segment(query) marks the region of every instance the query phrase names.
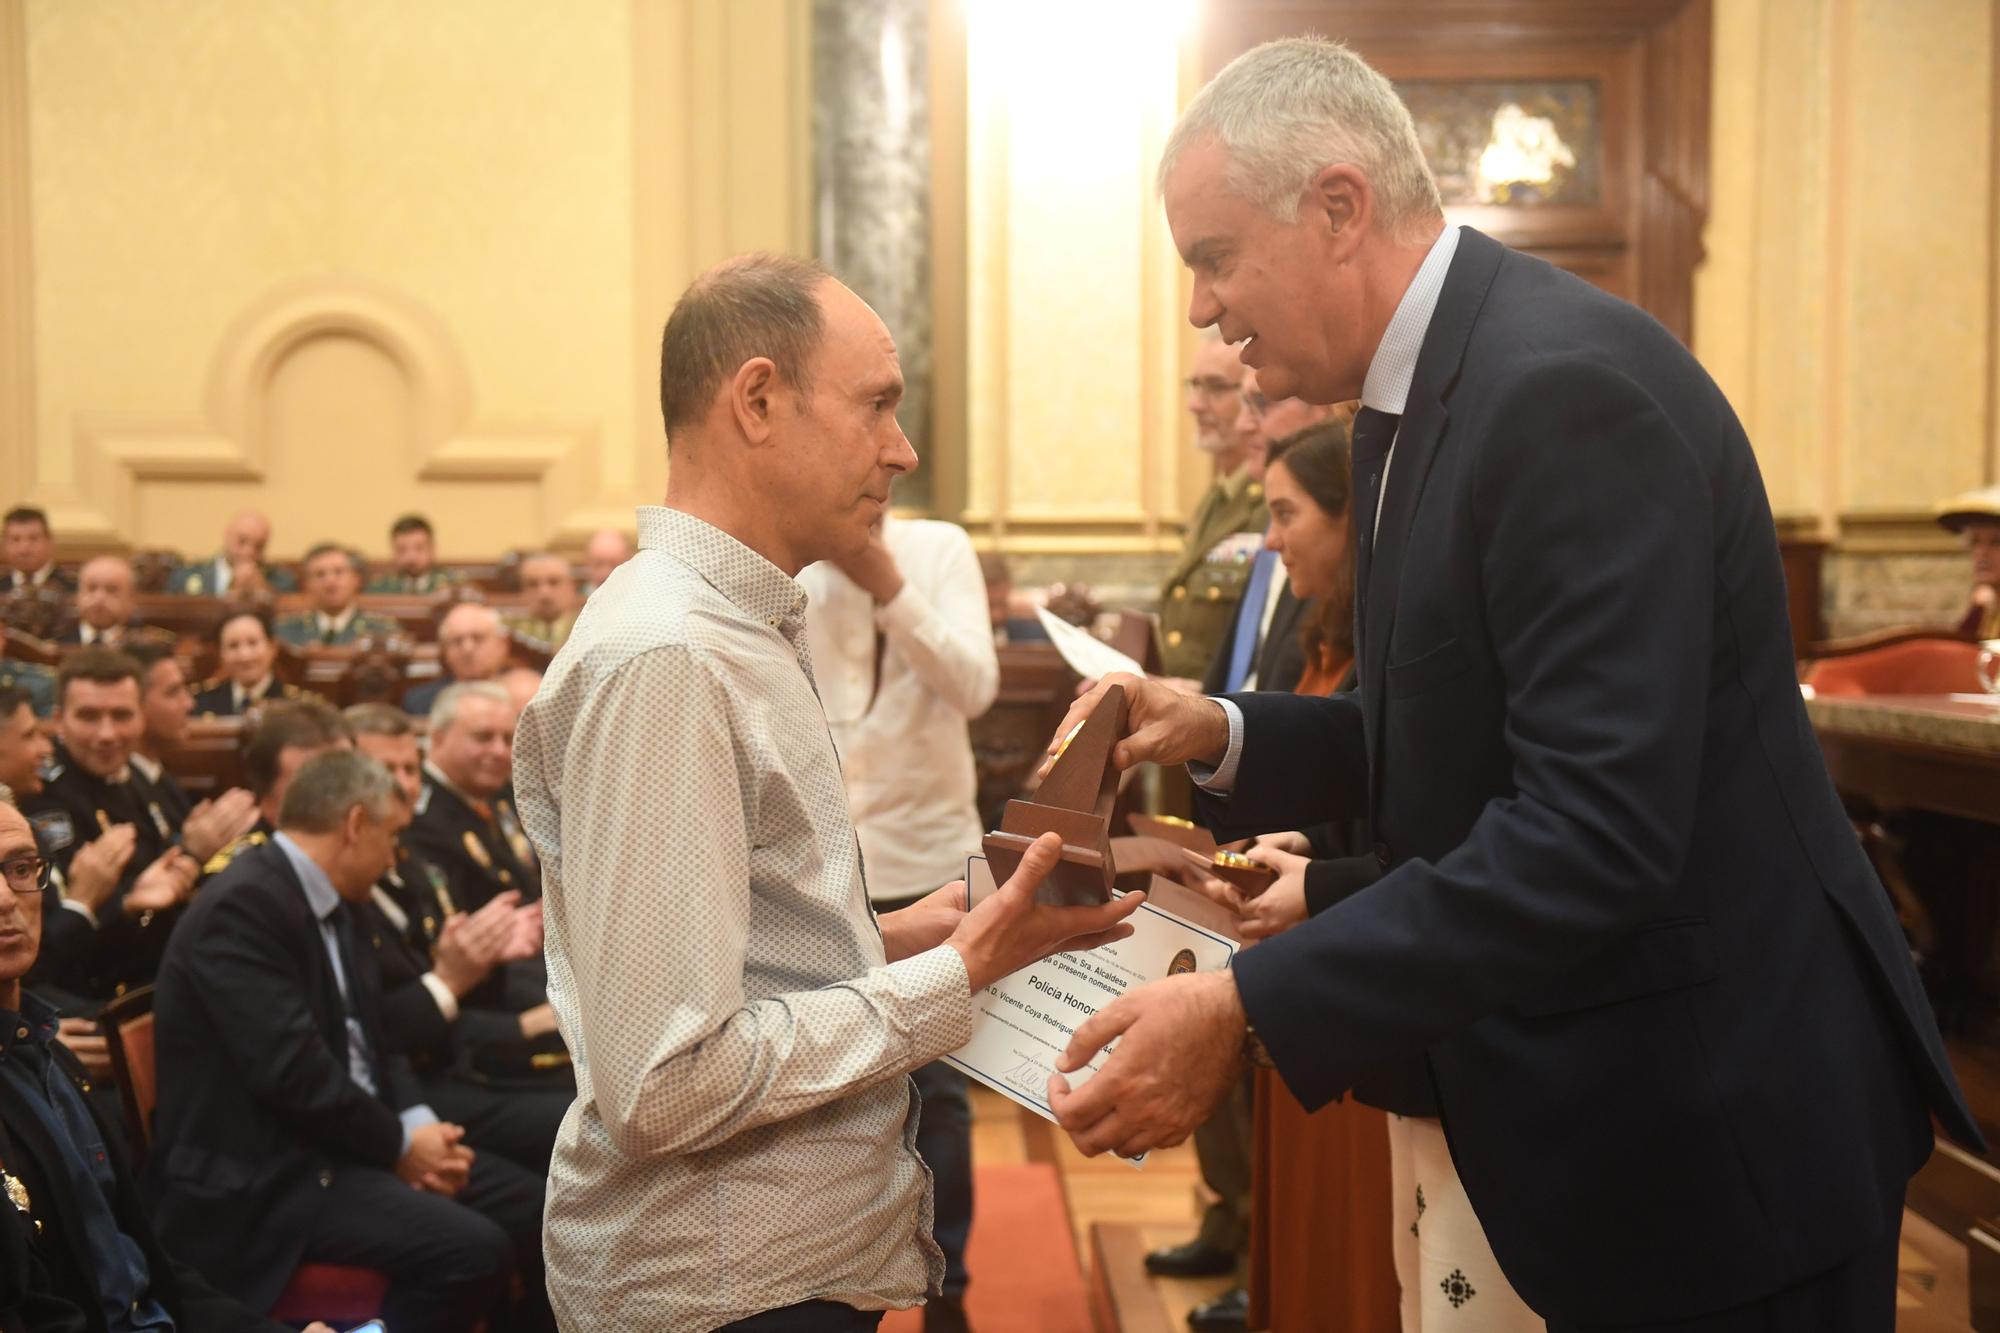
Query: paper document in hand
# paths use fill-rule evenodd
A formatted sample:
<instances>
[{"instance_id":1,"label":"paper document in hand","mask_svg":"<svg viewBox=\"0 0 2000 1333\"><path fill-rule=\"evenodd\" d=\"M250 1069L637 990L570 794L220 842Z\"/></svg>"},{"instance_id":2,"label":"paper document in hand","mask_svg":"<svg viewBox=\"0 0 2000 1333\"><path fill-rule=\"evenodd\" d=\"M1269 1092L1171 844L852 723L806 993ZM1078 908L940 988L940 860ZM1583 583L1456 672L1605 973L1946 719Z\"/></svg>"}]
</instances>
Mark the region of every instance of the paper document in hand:
<instances>
[{"instance_id":1,"label":"paper document in hand","mask_svg":"<svg viewBox=\"0 0 2000 1333\"><path fill-rule=\"evenodd\" d=\"M1037 617L1065 662L1086 680L1093 680L1115 672L1124 672L1144 677L1144 669L1138 662L1102 641L1087 631L1059 618L1045 608L1037 608Z\"/></svg>"},{"instance_id":2,"label":"paper document in hand","mask_svg":"<svg viewBox=\"0 0 2000 1333\"><path fill-rule=\"evenodd\" d=\"M946 1059L974 1078L1049 1120L1056 1119L1048 1103L1048 1084L1056 1062L1079 1025L1130 989L1175 973L1227 969L1237 947L1236 942L1148 903L1128 919L1135 931L1130 937L1091 951L1057 955L1023 968L973 996L974 1019L971 1040ZM970 902L977 903L992 889L992 877L984 858L971 858L966 875ZM1115 1044L1066 1077L1073 1089L1089 1081Z\"/></svg>"}]
</instances>

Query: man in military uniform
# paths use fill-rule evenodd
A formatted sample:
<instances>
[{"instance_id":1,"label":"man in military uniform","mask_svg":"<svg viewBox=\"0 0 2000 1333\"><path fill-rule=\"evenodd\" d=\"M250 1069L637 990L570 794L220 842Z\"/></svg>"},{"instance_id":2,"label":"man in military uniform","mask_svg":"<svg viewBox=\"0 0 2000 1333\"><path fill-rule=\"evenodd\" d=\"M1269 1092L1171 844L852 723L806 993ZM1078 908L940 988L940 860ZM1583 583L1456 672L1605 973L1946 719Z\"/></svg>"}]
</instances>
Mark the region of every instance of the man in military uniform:
<instances>
[{"instance_id":1,"label":"man in military uniform","mask_svg":"<svg viewBox=\"0 0 2000 1333\"><path fill-rule=\"evenodd\" d=\"M251 601L298 589L298 581L286 567L265 562L265 551L272 531L269 519L258 511L245 510L230 518L223 531L221 552L205 561L182 566L168 579L167 592L192 596L228 597L233 600Z\"/></svg>"},{"instance_id":2,"label":"man in military uniform","mask_svg":"<svg viewBox=\"0 0 2000 1333\"><path fill-rule=\"evenodd\" d=\"M390 638L398 631L395 622L362 611L357 604L365 565L357 554L334 543L320 543L308 552L303 563L307 593L313 603L313 610L280 618L275 627L277 638L296 647L351 645L364 640Z\"/></svg>"},{"instance_id":3,"label":"man in military uniform","mask_svg":"<svg viewBox=\"0 0 2000 1333\"><path fill-rule=\"evenodd\" d=\"M1199 344L1188 386L1187 408L1194 419L1196 446L1214 460L1215 479L1198 502L1188 527L1185 544L1168 577L1161 593L1159 654L1163 676L1199 680L1231 624L1268 520L1261 484L1252 480L1247 464L1249 437L1237 428L1243 367L1236 349L1214 338Z\"/></svg>"},{"instance_id":4,"label":"man in military uniform","mask_svg":"<svg viewBox=\"0 0 2000 1333\"><path fill-rule=\"evenodd\" d=\"M557 1033L540 962L542 935L539 903L522 906L516 889L499 894L470 914L452 900L447 874L399 841L396 862L379 883L363 913L384 977L384 1025L392 1044L409 1055L430 1103L444 1118L463 1125L474 1148L498 1152L541 1174L547 1170L557 1131L575 1092L570 1058ZM388 704L360 704L344 712L358 748L385 766L414 803L422 798L422 764L414 722Z\"/></svg>"},{"instance_id":5,"label":"man in military uniform","mask_svg":"<svg viewBox=\"0 0 2000 1333\"><path fill-rule=\"evenodd\" d=\"M392 569L372 576L367 586L368 593L428 595L448 590L458 582L455 576L436 565L434 529L424 516L412 513L397 519L390 531Z\"/></svg>"},{"instance_id":6,"label":"man in military uniform","mask_svg":"<svg viewBox=\"0 0 2000 1333\"><path fill-rule=\"evenodd\" d=\"M462 601L452 606L439 621L438 645L442 674L437 678L412 685L402 698L405 711L413 715L429 715L441 692L451 684L470 681L488 681L496 679L508 660L510 636L497 611L481 602Z\"/></svg>"},{"instance_id":7,"label":"man in military uniform","mask_svg":"<svg viewBox=\"0 0 2000 1333\"><path fill-rule=\"evenodd\" d=\"M64 646L123 648L141 642L172 643L171 633L142 625L136 613L136 580L131 564L121 557L106 555L88 560L79 571L75 621L57 639Z\"/></svg>"},{"instance_id":8,"label":"man in military uniform","mask_svg":"<svg viewBox=\"0 0 2000 1333\"><path fill-rule=\"evenodd\" d=\"M498 894L517 890L526 902L540 899L540 868L511 801L512 751L515 716L507 691L495 682L458 682L442 691L431 713L429 758L424 767L424 783L405 839L418 854L446 872L454 902L473 911Z\"/></svg>"},{"instance_id":9,"label":"man in military uniform","mask_svg":"<svg viewBox=\"0 0 2000 1333\"><path fill-rule=\"evenodd\" d=\"M74 584L55 566L52 534L45 511L32 506L16 506L0 518L0 565L4 565L6 575L5 592L48 588L64 594L74 591Z\"/></svg>"},{"instance_id":10,"label":"man in military uniform","mask_svg":"<svg viewBox=\"0 0 2000 1333\"><path fill-rule=\"evenodd\" d=\"M577 616L578 598L576 581L566 558L557 554L544 552L524 557L519 568L521 590L527 601L526 613L505 618L509 628L557 650L566 640Z\"/></svg>"},{"instance_id":11,"label":"man in military uniform","mask_svg":"<svg viewBox=\"0 0 2000 1333\"><path fill-rule=\"evenodd\" d=\"M65 660L58 673L57 736L39 793L21 801L47 857L68 877L84 850L115 830L130 829L130 845L122 850L116 885L94 917L95 948L64 988L96 1002L153 979L169 933L197 879L201 861L225 844L231 831L228 813L207 809L178 826L170 819L161 792L131 762L144 727L139 664L126 654L96 648L77 651Z\"/></svg>"}]
</instances>

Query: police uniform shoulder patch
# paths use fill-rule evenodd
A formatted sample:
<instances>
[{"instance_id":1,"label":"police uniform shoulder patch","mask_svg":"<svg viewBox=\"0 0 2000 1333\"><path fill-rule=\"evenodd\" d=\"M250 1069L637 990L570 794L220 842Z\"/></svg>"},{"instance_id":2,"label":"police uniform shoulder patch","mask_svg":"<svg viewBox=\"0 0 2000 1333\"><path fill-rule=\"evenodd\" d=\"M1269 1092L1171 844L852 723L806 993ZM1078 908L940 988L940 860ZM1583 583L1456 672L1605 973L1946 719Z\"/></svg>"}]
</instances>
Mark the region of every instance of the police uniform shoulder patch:
<instances>
[{"instance_id":1,"label":"police uniform shoulder patch","mask_svg":"<svg viewBox=\"0 0 2000 1333\"><path fill-rule=\"evenodd\" d=\"M60 810L37 812L29 817L38 836L49 851L59 851L68 847L76 840L73 822L68 812Z\"/></svg>"}]
</instances>

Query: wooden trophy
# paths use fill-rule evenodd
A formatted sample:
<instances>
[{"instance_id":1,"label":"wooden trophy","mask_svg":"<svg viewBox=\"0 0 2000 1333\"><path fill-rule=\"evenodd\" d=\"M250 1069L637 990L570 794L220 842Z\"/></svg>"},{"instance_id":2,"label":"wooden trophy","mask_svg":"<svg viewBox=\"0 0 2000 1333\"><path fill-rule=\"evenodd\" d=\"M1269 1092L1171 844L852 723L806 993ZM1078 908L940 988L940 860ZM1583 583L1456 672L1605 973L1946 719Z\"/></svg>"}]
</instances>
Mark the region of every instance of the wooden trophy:
<instances>
[{"instance_id":1,"label":"wooden trophy","mask_svg":"<svg viewBox=\"0 0 2000 1333\"><path fill-rule=\"evenodd\" d=\"M1124 727L1127 703L1122 685L1109 687L1090 716L1065 739L1047 776L1030 799L1009 800L999 828L986 834L982 846L998 884L1013 876L1024 853L1040 835L1056 831L1063 839L1061 859L1040 888L1038 900L1055 905L1095 905L1109 900L1116 871L1111 848L1110 821L1118 790L1117 774L1111 763L1111 752Z\"/></svg>"}]
</instances>

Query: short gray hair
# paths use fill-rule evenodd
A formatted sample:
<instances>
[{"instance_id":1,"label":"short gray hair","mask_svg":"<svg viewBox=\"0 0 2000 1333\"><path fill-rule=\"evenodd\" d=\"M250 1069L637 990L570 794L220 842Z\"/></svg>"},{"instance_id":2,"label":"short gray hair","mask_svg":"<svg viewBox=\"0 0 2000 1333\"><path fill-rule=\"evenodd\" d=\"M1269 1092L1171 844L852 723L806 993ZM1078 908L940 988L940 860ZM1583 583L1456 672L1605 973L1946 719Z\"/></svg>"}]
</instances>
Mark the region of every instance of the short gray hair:
<instances>
[{"instance_id":1,"label":"short gray hair","mask_svg":"<svg viewBox=\"0 0 2000 1333\"><path fill-rule=\"evenodd\" d=\"M1345 44L1316 35L1269 41L1236 58L1199 92L1177 123L1162 154L1157 183L1161 190L1184 151L1212 136L1229 156L1225 177L1230 188L1284 223L1296 222L1301 195L1324 167L1345 162L1361 168L1372 186L1382 232L1400 239L1414 238L1424 224L1442 219L1442 203L1410 115L1391 84Z\"/></svg>"},{"instance_id":2,"label":"short gray hair","mask_svg":"<svg viewBox=\"0 0 2000 1333\"><path fill-rule=\"evenodd\" d=\"M341 715L351 733L355 736L372 735L392 738L415 735L416 725L403 710L392 705L379 702L364 702L348 706Z\"/></svg>"},{"instance_id":3,"label":"short gray hair","mask_svg":"<svg viewBox=\"0 0 2000 1333\"><path fill-rule=\"evenodd\" d=\"M817 289L830 275L813 261L778 254L756 253L724 261L696 278L676 304L666 324L661 349L660 388L664 424L670 443L677 429L701 421L721 386L751 359L762 356L773 361L779 380L807 399L810 395L809 365L822 340L825 326Z\"/></svg>"},{"instance_id":4,"label":"short gray hair","mask_svg":"<svg viewBox=\"0 0 2000 1333\"><path fill-rule=\"evenodd\" d=\"M360 805L376 821L387 819L396 803L406 798L385 766L361 752L349 749L332 749L315 756L301 766L288 787L279 814L279 828L321 835L337 832L353 808Z\"/></svg>"},{"instance_id":5,"label":"short gray hair","mask_svg":"<svg viewBox=\"0 0 2000 1333\"><path fill-rule=\"evenodd\" d=\"M512 700L506 689L495 681L467 681L452 684L444 688L435 700L429 716L429 734L434 739L455 724L459 712L467 698L483 698L511 708Z\"/></svg>"}]
</instances>

